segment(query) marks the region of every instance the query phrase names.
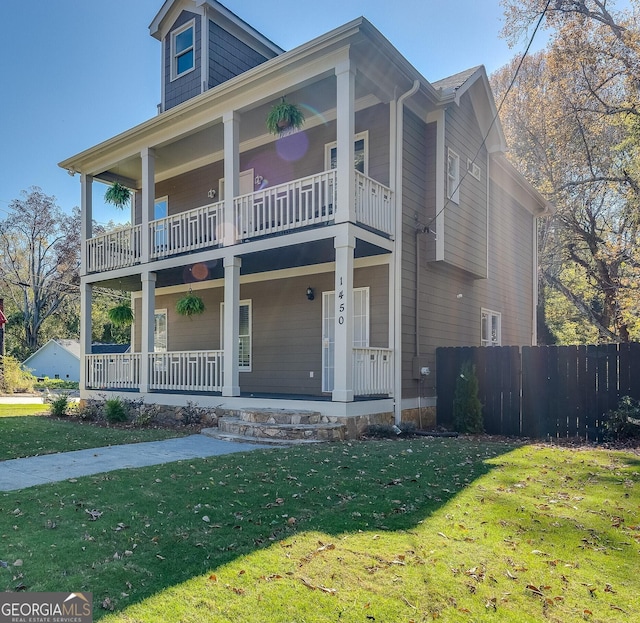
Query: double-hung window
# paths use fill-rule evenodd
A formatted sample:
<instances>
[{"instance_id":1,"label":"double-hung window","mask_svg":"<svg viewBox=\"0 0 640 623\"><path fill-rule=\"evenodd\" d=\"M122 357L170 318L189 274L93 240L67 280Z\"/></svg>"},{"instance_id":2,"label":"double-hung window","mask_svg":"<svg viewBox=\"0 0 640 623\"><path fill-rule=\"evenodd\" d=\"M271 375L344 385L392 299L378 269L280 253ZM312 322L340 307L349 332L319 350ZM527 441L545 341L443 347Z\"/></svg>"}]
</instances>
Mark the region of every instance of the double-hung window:
<instances>
[{"instance_id":1,"label":"double-hung window","mask_svg":"<svg viewBox=\"0 0 640 623\"><path fill-rule=\"evenodd\" d=\"M363 132L355 135L354 148L354 168L361 173L368 176L368 132ZM334 142L325 145L325 170L337 168L337 144Z\"/></svg>"},{"instance_id":2,"label":"double-hung window","mask_svg":"<svg viewBox=\"0 0 640 623\"><path fill-rule=\"evenodd\" d=\"M195 20L191 21L171 33L171 53L172 65L171 78L175 79L189 72L195 68Z\"/></svg>"},{"instance_id":3,"label":"double-hung window","mask_svg":"<svg viewBox=\"0 0 640 623\"><path fill-rule=\"evenodd\" d=\"M250 300L246 300L239 303L239 371L250 372L252 360L251 354L252 348L252 312ZM220 331L221 337L220 341L222 350L224 347L224 301L221 305Z\"/></svg>"},{"instance_id":4,"label":"double-hung window","mask_svg":"<svg viewBox=\"0 0 640 623\"><path fill-rule=\"evenodd\" d=\"M460 158L458 154L452 150L448 148L447 159L447 198L455 203L459 203L460 170Z\"/></svg>"},{"instance_id":5,"label":"double-hung window","mask_svg":"<svg viewBox=\"0 0 640 623\"><path fill-rule=\"evenodd\" d=\"M481 314L481 346L501 346L501 314L497 312L486 309L482 309Z\"/></svg>"}]
</instances>

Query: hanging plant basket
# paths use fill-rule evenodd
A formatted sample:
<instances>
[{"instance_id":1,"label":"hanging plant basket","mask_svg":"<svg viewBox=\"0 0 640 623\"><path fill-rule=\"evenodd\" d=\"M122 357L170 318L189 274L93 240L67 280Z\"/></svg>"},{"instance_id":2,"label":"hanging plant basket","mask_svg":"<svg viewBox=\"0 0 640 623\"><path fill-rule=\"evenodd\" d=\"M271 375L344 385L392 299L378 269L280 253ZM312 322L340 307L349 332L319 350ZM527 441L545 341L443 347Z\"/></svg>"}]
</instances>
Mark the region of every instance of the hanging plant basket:
<instances>
[{"instance_id":1,"label":"hanging plant basket","mask_svg":"<svg viewBox=\"0 0 640 623\"><path fill-rule=\"evenodd\" d=\"M120 209L122 209L129 203L131 195L131 191L118 182L114 182L106 191L104 197L105 202L109 203Z\"/></svg>"},{"instance_id":2,"label":"hanging plant basket","mask_svg":"<svg viewBox=\"0 0 640 623\"><path fill-rule=\"evenodd\" d=\"M130 326L133 321L133 312L129 303L121 303L109 309L107 313L110 321L114 326L123 327Z\"/></svg>"},{"instance_id":3,"label":"hanging plant basket","mask_svg":"<svg viewBox=\"0 0 640 623\"><path fill-rule=\"evenodd\" d=\"M267 130L272 134L276 135L280 135L288 130L295 129L300 129L303 125L305 121L305 117L303 113L297 105L286 102L284 96L281 101L273 106L267 116L266 121Z\"/></svg>"},{"instance_id":4,"label":"hanging plant basket","mask_svg":"<svg viewBox=\"0 0 640 623\"><path fill-rule=\"evenodd\" d=\"M176 304L176 310L178 314L185 316L189 316L201 314L205 311L205 306L203 300L198 296L190 292L178 300Z\"/></svg>"}]
</instances>

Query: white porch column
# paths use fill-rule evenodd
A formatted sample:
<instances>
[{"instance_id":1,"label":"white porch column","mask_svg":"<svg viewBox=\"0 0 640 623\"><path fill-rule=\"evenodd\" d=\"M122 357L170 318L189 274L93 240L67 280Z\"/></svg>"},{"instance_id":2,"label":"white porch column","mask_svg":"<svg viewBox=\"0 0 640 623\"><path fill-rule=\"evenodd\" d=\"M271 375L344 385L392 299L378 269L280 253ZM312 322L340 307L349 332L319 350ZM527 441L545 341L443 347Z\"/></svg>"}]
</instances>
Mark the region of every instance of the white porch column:
<instances>
[{"instance_id":1,"label":"white porch column","mask_svg":"<svg viewBox=\"0 0 640 623\"><path fill-rule=\"evenodd\" d=\"M355 71L349 59L336 67L337 91L337 210L334 222L355 222L355 185L354 162L355 110Z\"/></svg>"},{"instance_id":2,"label":"white porch column","mask_svg":"<svg viewBox=\"0 0 640 623\"><path fill-rule=\"evenodd\" d=\"M335 262L335 335L334 358L334 389L332 393L332 400L338 402L349 402L354 400L353 379L353 282L355 238L345 225L344 230L339 233L334 240L336 257Z\"/></svg>"},{"instance_id":3,"label":"white porch column","mask_svg":"<svg viewBox=\"0 0 640 623\"><path fill-rule=\"evenodd\" d=\"M86 390L86 378L87 366L86 355L91 354L92 336L92 321L91 317L92 299L92 294L93 288L92 284L82 283L80 290L80 371L79 386L81 390Z\"/></svg>"},{"instance_id":4,"label":"white porch column","mask_svg":"<svg viewBox=\"0 0 640 623\"><path fill-rule=\"evenodd\" d=\"M150 259L150 244L151 240L149 228L149 222L154 219L155 211L155 151L151 148L145 148L141 151L142 167L142 207L141 230L141 263L147 263Z\"/></svg>"},{"instance_id":5,"label":"white porch column","mask_svg":"<svg viewBox=\"0 0 640 623\"><path fill-rule=\"evenodd\" d=\"M150 359L149 355L154 352L155 307L155 295L156 273L146 271L141 274L142 288L141 323L141 358L140 381L140 392L144 393L148 392L151 379Z\"/></svg>"},{"instance_id":6,"label":"white porch column","mask_svg":"<svg viewBox=\"0 0 640 623\"><path fill-rule=\"evenodd\" d=\"M240 396L239 371L239 311L240 289L240 277L241 259L237 257L227 257L224 261L224 312L223 323L224 345L223 380L222 396Z\"/></svg>"},{"instance_id":7,"label":"white porch column","mask_svg":"<svg viewBox=\"0 0 640 623\"><path fill-rule=\"evenodd\" d=\"M85 174L81 174L81 241L81 262L80 275L87 275L87 242L92 236L92 197L93 177Z\"/></svg>"},{"instance_id":8,"label":"white porch column","mask_svg":"<svg viewBox=\"0 0 640 623\"><path fill-rule=\"evenodd\" d=\"M234 198L239 194L239 173L240 169L239 152L239 127L240 117L238 113L233 111L223 114L224 134L224 178L225 182L224 191L224 222L223 243L225 247L235 244L236 224L234 212Z\"/></svg>"}]
</instances>

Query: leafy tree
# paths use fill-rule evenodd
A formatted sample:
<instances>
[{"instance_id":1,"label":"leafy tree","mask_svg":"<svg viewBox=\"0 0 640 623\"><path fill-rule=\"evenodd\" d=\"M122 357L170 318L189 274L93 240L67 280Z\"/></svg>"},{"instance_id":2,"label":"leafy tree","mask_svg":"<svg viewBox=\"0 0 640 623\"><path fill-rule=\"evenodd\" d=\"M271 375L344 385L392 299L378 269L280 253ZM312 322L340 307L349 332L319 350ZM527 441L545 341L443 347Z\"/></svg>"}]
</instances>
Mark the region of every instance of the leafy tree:
<instances>
[{"instance_id":1,"label":"leafy tree","mask_svg":"<svg viewBox=\"0 0 640 623\"><path fill-rule=\"evenodd\" d=\"M454 394L453 409L454 426L456 430L463 433L478 434L482 433L484 429L482 410L482 404L479 398L479 383L476 374L475 366L470 362L464 362L461 367L459 376L456 381L456 385Z\"/></svg>"},{"instance_id":2,"label":"leafy tree","mask_svg":"<svg viewBox=\"0 0 640 623\"><path fill-rule=\"evenodd\" d=\"M553 331L559 339L589 339L595 328L599 341L626 341L639 338L637 285L640 274L640 257L638 251L638 227L640 223L640 100L638 74L640 63L640 32L636 13L608 10L607 3L599 0L502 0L506 10L505 36L513 40L527 32L545 11L545 25L552 30L547 48L523 62L514 85L500 111L513 163L556 205L557 213L541 229L541 274L544 286L541 297L546 303L546 317L555 315L549 304L558 304L558 293L575 311L564 318L576 318L582 328L556 325ZM517 69L515 61L491 77L499 102Z\"/></svg>"},{"instance_id":3,"label":"leafy tree","mask_svg":"<svg viewBox=\"0 0 640 623\"><path fill-rule=\"evenodd\" d=\"M14 200L9 205L9 214L0 224L0 279L6 300L10 300L10 307L13 312L10 317L10 326L19 326L22 334L22 346L27 355L41 345L41 334L45 322L56 314L63 311L69 298L78 295L80 252L80 215L77 207L71 215L67 215L56 205L54 197L46 196L39 187L33 187L22 193L23 198Z\"/></svg>"}]
</instances>

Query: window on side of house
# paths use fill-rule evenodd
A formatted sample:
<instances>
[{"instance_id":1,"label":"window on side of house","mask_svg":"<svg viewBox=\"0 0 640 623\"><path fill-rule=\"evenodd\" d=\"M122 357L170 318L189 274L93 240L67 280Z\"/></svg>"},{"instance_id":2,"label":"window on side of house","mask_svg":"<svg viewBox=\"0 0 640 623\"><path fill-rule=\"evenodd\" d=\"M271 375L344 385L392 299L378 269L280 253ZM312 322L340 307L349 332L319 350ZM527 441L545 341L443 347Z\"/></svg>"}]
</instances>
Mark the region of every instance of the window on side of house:
<instances>
[{"instance_id":1,"label":"window on side of house","mask_svg":"<svg viewBox=\"0 0 640 623\"><path fill-rule=\"evenodd\" d=\"M250 372L252 363L252 306L250 300L240 301L239 308L239 371ZM220 328L220 339L221 349L224 349L224 302L221 303Z\"/></svg>"},{"instance_id":2,"label":"window on side of house","mask_svg":"<svg viewBox=\"0 0 640 623\"><path fill-rule=\"evenodd\" d=\"M481 346L501 346L501 314L497 312L486 309L482 309L481 314Z\"/></svg>"},{"instance_id":3,"label":"window on side of house","mask_svg":"<svg viewBox=\"0 0 640 623\"><path fill-rule=\"evenodd\" d=\"M191 71L195 68L195 20L192 20L171 33L171 57L172 61L171 74L172 81Z\"/></svg>"},{"instance_id":4,"label":"window on side of house","mask_svg":"<svg viewBox=\"0 0 640 623\"><path fill-rule=\"evenodd\" d=\"M447 198L453 202L459 203L460 168L460 158L458 154L452 150L448 148L447 157Z\"/></svg>"},{"instance_id":5,"label":"window on side of house","mask_svg":"<svg viewBox=\"0 0 640 623\"><path fill-rule=\"evenodd\" d=\"M368 175L368 131L356 134L354 144L354 168L365 175ZM333 169L337 168L337 143L333 142L325 145L325 170Z\"/></svg>"}]
</instances>

